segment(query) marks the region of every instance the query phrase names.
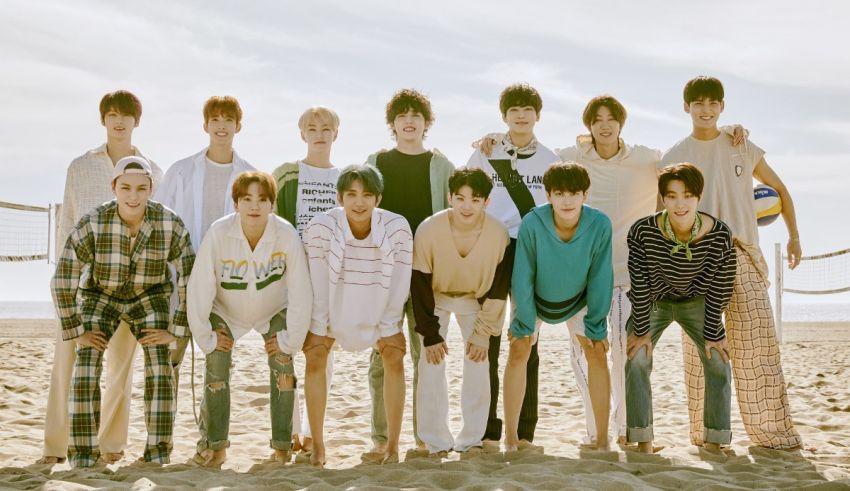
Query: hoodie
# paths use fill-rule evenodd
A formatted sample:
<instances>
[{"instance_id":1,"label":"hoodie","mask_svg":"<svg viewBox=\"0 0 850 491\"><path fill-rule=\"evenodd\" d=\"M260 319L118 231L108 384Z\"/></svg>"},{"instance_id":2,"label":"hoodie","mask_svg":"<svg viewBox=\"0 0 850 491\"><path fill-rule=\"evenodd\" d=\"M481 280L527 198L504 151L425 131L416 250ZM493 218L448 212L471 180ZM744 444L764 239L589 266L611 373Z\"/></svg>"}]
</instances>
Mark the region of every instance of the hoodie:
<instances>
[{"instance_id":1,"label":"hoodie","mask_svg":"<svg viewBox=\"0 0 850 491\"><path fill-rule=\"evenodd\" d=\"M551 325L567 320L587 306L587 313L584 318L585 335L592 340L607 339L607 315L611 306L613 286L612 253L612 228L610 219L599 210L583 204L577 230L571 239L565 242L557 235L551 203L535 208L523 218L519 231L512 280L512 298L516 306L516 313L510 327L511 335L519 338L534 334L536 317Z\"/></svg>"},{"instance_id":2,"label":"hoodie","mask_svg":"<svg viewBox=\"0 0 850 491\"><path fill-rule=\"evenodd\" d=\"M631 226L638 220L655 212L657 205L657 166L661 159L661 151L639 145L626 145L621 138L619 152L608 159L604 159L596 152L591 135L578 135L575 146L555 151L563 161L574 161L584 166L589 174L591 184L587 204L605 213L612 222L614 285L628 287L629 283L627 236Z\"/></svg>"}]
</instances>

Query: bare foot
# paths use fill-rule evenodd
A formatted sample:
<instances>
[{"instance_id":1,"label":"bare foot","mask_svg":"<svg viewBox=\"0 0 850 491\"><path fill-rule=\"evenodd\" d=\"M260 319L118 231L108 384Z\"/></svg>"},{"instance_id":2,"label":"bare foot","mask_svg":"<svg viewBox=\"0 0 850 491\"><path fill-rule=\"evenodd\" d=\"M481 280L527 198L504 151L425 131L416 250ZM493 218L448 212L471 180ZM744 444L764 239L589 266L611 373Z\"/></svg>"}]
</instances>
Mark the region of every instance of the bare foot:
<instances>
[{"instance_id":1,"label":"bare foot","mask_svg":"<svg viewBox=\"0 0 850 491\"><path fill-rule=\"evenodd\" d=\"M121 460L124 456L124 452L108 452L102 454L103 460L108 464L113 464Z\"/></svg>"},{"instance_id":2,"label":"bare foot","mask_svg":"<svg viewBox=\"0 0 850 491\"><path fill-rule=\"evenodd\" d=\"M301 440L298 434L293 433L292 436L292 452L296 453L301 450L302 447Z\"/></svg>"},{"instance_id":3,"label":"bare foot","mask_svg":"<svg viewBox=\"0 0 850 491\"><path fill-rule=\"evenodd\" d=\"M380 464L388 464L399 463L399 455L398 451L391 451L387 450Z\"/></svg>"},{"instance_id":4,"label":"bare foot","mask_svg":"<svg viewBox=\"0 0 850 491\"><path fill-rule=\"evenodd\" d=\"M520 439L516 446L518 450L530 451L538 453L544 453L544 449L541 445L536 445L529 441L524 439Z\"/></svg>"},{"instance_id":5,"label":"bare foot","mask_svg":"<svg viewBox=\"0 0 850 491\"><path fill-rule=\"evenodd\" d=\"M431 453L428 454L428 457L432 459L438 459L447 458L448 456L448 451L444 450L440 451Z\"/></svg>"},{"instance_id":6,"label":"bare foot","mask_svg":"<svg viewBox=\"0 0 850 491\"><path fill-rule=\"evenodd\" d=\"M710 453L719 455L722 453L720 444L707 442L705 443L704 444L704 449Z\"/></svg>"},{"instance_id":7,"label":"bare foot","mask_svg":"<svg viewBox=\"0 0 850 491\"><path fill-rule=\"evenodd\" d=\"M504 448L506 453L509 452L515 452L519 450L518 442L514 441L510 441L506 440L504 444Z\"/></svg>"},{"instance_id":8,"label":"bare foot","mask_svg":"<svg viewBox=\"0 0 850 491\"><path fill-rule=\"evenodd\" d=\"M291 459L292 452L289 450L285 450L275 449L273 453L270 458L270 461L285 464L289 463Z\"/></svg>"},{"instance_id":9,"label":"bare foot","mask_svg":"<svg viewBox=\"0 0 850 491\"><path fill-rule=\"evenodd\" d=\"M326 461L323 448L321 451L314 449L310 455L309 460L310 465L314 467L320 468L324 468Z\"/></svg>"},{"instance_id":10,"label":"bare foot","mask_svg":"<svg viewBox=\"0 0 850 491\"><path fill-rule=\"evenodd\" d=\"M221 449L219 450L211 450L212 453L208 459L201 465L208 468L220 468L226 459L226 449Z\"/></svg>"},{"instance_id":11,"label":"bare foot","mask_svg":"<svg viewBox=\"0 0 850 491\"><path fill-rule=\"evenodd\" d=\"M652 442L639 442L637 446L637 451L641 453L650 454L654 453L653 450Z\"/></svg>"},{"instance_id":12,"label":"bare foot","mask_svg":"<svg viewBox=\"0 0 850 491\"><path fill-rule=\"evenodd\" d=\"M312 438L308 437L305 437L303 441L300 445L300 448L302 452L311 452L313 447L313 442Z\"/></svg>"},{"instance_id":13,"label":"bare foot","mask_svg":"<svg viewBox=\"0 0 850 491\"><path fill-rule=\"evenodd\" d=\"M62 457L50 456L44 456L38 460L34 463L39 464L49 464L51 465L56 464L60 464L65 462L66 458Z\"/></svg>"}]
</instances>

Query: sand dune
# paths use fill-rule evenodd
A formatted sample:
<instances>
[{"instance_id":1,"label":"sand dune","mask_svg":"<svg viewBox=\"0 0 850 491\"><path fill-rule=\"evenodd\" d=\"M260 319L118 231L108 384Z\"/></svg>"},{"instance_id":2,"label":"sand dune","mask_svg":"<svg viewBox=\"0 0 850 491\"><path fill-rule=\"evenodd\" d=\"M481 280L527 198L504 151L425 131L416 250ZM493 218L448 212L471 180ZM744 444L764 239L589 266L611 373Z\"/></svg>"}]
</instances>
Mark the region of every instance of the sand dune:
<instances>
[{"instance_id":1,"label":"sand dune","mask_svg":"<svg viewBox=\"0 0 850 491\"><path fill-rule=\"evenodd\" d=\"M175 449L170 466L132 463L141 453L143 437L141 357L137 357L129 447L125 459L115 465L85 470L72 470L65 464L51 467L31 464L41 455L42 428L52 352L52 340L41 338L0 338L0 369L3 375L0 387L0 488L90 489L111 487L141 489L163 486L170 488L228 488L395 489L399 488L478 489L544 489L589 488L603 489L784 488L850 489L850 343L795 343L783 345L783 360L795 422L805 438L807 450L792 453L750 447L733 400L733 443L728 456L713 456L688 445L686 410L678 333L671 328L655 351L654 386L657 443L666 446L659 454L647 456L625 451L593 452L578 449L585 428L582 407L569 367L566 332L546 325L541 339L540 418L535 442L545 447L545 453L485 454L462 461L456 453L441 461L412 457L399 464L376 466L360 464L360 454L369 448L369 397L366 382L368 355L337 352L335 382L329 399L327 420L328 466L322 471L303 464L266 464L269 436L267 368L259 337L249 337L237 344L232 384L233 396L229 459L220 471L188 466L198 434L191 408L190 376L183 376L175 434ZM454 430L460 425L459 405L461 344L456 329L450 335L449 385L453 404L450 416ZM402 436L402 450L413 447L408 384L408 404ZM203 355L197 355L196 390L201 391ZM303 357L298 358L299 372L303 367ZM190 370L188 359L183 372Z\"/></svg>"}]
</instances>

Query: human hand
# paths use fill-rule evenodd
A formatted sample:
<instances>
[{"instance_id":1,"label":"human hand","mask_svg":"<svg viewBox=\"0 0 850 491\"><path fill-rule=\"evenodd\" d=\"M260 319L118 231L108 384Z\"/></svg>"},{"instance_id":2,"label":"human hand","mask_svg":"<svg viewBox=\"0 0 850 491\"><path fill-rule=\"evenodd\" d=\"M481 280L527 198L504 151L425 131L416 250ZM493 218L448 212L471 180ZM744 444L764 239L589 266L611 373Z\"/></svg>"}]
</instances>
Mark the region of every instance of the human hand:
<instances>
[{"instance_id":1,"label":"human hand","mask_svg":"<svg viewBox=\"0 0 850 491\"><path fill-rule=\"evenodd\" d=\"M105 351L108 342L104 333L100 331L85 331L84 333L75 339L78 346L85 347L91 347L101 351Z\"/></svg>"},{"instance_id":2,"label":"human hand","mask_svg":"<svg viewBox=\"0 0 850 491\"><path fill-rule=\"evenodd\" d=\"M265 339L264 348L268 356L272 356L283 353L279 346L278 339L277 341L277 336L273 336L266 340Z\"/></svg>"},{"instance_id":3,"label":"human hand","mask_svg":"<svg viewBox=\"0 0 850 491\"><path fill-rule=\"evenodd\" d=\"M585 336L577 336L580 344L584 350L589 352L600 351L603 355L607 353L609 348L609 343L607 339L597 340L593 340Z\"/></svg>"},{"instance_id":4,"label":"human hand","mask_svg":"<svg viewBox=\"0 0 850 491\"><path fill-rule=\"evenodd\" d=\"M466 354L472 362L482 362L487 360L488 354L488 348L478 346L470 342L466 344Z\"/></svg>"},{"instance_id":5,"label":"human hand","mask_svg":"<svg viewBox=\"0 0 850 491\"><path fill-rule=\"evenodd\" d=\"M496 140L487 136L484 136L473 144L473 146L477 147L486 157L490 157L492 155L492 151L497 142Z\"/></svg>"},{"instance_id":6,"label":"human hand","mask_svg":"<svg viewBox=\"0 0 850 491\"><path fill-rule=\"evenodd\" d=\"M710 341L706 340L705 345L705 353L710 360L712 356L711 351L712 348L716 350L720 355L724 362L724 363L728 363L730 359L726 337L718 341Z\"/></svg>"},{"instance_id":7,"label":"human hand","mask_svg":"<svg viewBox=\"0 0 850 491\"><path fill-rule=\"evenodd\" d=\"M646 347L646 354L647 358L651 358L653 347L651 337L647 334L641 336L637 336L633 334L629 334L627 340L627 357L631 360L637 354L641 347Z\"/></svg>"},{"instance_id":8,"label":"human hand","mask_svg":"<svg viewBox=\"0 0 850 491\"><path fill-rule=\"evenodd\" d=\"M788 266L792 270L798 266L801 260L802 254L801 245L799 237L792 237L788 242L787 246L787 250Z\"/></svg>"},{"instance_id":9,"label":"human hand","mask_svg":"<svg viewBox=\"0 0 850 491\"><path fill-rule=\"evenodd\" d=\"M160 329L148 328L146 329L142 329L142 333L146 335L139 339L139 343L143 346L152 346L156 345L169 344L176 340L175 336L174 336L165 329Z\"/></svg>"},{"instance_id":10,"label":"human hand","mask_svg":"<svg viewBox=\"0 0 850 491\"><path fill-rule=\"evenodd\" d=\"M219 329L214 331L217 335L217 341L215 349L216 351L225 352L231 352L233 345L233 340L227 333L226 329Z\"/></svg>"},{"instance_id":11,"label":"human hand","mask_svg":"<svg viewBox=\"0 0 850 491\"><path fill-rule=\"evenodd\" d=\"M445 357L448 353L448 348L446 342L442 342L435 345L425 347L426 353L426 362L433 364L439 364Z\"/></svg>"}]
</instances>

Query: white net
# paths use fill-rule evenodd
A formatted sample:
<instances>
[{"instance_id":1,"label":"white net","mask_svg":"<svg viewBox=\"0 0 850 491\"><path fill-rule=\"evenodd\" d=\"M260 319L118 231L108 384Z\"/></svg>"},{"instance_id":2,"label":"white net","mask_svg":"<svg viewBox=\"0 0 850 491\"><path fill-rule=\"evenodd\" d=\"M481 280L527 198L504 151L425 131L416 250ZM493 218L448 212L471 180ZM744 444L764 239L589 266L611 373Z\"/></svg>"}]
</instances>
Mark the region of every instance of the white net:
<instances>
[{"instance_id":1,"label":"white net","mask_svg":"<svg viewBox=\"0 0 850 491\"><path fill-rule=\"evenodd\" d=\"M50 208L44 207L38 207L0 202L0 261L20 261L47 260L50 244L51 227L50 220Z\"/></svg>"},{"instance_id":2,"label":"white net","mask_svg":"<svg viewBox=\"0 0 850 491\"><path fill-rule=\"evenodd\" d=\"M830 294L850 291L850 248L822 255L802 257L800 264L794 270L790 270L787 265L787 259L783 255L782 290L789 293L812 294Z\"/></svg>"}]
</instances>

